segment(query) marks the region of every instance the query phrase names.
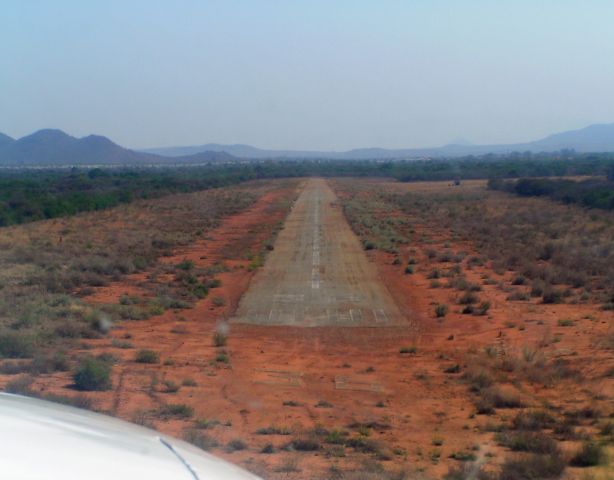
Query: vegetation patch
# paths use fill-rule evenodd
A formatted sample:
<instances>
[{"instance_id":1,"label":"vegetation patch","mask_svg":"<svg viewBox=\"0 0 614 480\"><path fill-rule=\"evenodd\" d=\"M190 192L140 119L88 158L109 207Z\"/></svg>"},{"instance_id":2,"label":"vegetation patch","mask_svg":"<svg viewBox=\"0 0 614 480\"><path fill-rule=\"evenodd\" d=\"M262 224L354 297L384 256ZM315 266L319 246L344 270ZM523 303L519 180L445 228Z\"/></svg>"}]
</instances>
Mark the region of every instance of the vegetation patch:
<instances>
[{"instance_id":1,"label":"vegetation patch","mask_svg":"<svg viewBox=\"0 0 614 480\"><path fill-rule=\"evenodd\" d=\"M160 359L159 353L155 351L147 349L142 349L137 352L135 359L136 363L141 363L152 364L159 363Z\"/></svg>"},{"instance_id":2,"label":"vegetation patch","mask_svg":"<svg viewBox=\"0 0 614 480\"><path fill-rule=\"evenodd\" d=\"M183 439L188 442L205 451L209 451L219 446L218 442L211 436L194 429L186 429L183 434Z\"/></svg>"},{"instance_id":3,"label":"vegetation patch","mask_svg":"<svg viewBox=\"0 0 614 480\"><path fill-rule=\"evenodd\" d=\"M77 367L73 376L75 387L80 390L89 391L99 391L108 390L112 387L110 378L112 366L110 362L99 358L89 357L82 360Z\"/></svg>"},{"instance_id":4,"label":"vegetation patch","mask_svg":"<svg viewBox=\"0 0 614 480\"><path fill-rule=\"evenodd\" d=\"M605 463L606 457L603 446L594 441L586 441L573 456L570 461L570 465L578 467L587 467L596 466Z\"/></svg>"},{"instance_id":5,"label":"vegetation patch","mask_svg":"<svg viewBox=\"0 0 614 480\"><path fill-rule=\"evenodd\" d=\"M162 419L189 419L194 415L194 411L192 407L186 404L165 404L159 408L156 412L157 416Z\"/></svg>"}]
</instances>

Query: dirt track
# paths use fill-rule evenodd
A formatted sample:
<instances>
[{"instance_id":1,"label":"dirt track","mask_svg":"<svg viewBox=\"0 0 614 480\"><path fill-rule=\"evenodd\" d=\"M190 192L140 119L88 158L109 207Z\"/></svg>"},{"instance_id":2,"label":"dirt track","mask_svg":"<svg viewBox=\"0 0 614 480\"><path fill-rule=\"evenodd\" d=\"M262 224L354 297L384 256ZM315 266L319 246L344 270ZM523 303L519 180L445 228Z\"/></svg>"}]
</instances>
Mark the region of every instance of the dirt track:
<instances>
[{"instance_id":1,"label":"dirt track","mask_svg":"<svg viewBox=\"0 0 614 480\"><path fill-rule=\"evenodd\" d=\"M368 261L359 241L345 219L334 193L323 179L310 179L303 190L287 220L263 269L257 273L240 303L235 322L266 325L311 326L385 326L403 324L402 316L391 296L378 277L376 267Z\"/></svg>"}]
</instances>

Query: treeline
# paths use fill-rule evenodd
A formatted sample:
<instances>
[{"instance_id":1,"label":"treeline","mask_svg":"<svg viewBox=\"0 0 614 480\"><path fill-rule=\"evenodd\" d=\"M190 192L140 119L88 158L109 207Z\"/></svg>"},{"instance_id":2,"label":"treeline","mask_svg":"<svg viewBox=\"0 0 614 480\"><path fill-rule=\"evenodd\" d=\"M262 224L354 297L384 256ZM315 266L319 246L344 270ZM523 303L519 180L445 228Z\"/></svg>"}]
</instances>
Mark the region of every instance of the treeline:
<instances>
[{"instance_id":1,"label":"treeline","mask_svg":"<svg viewBox=\"0 0 614 480\"><path fill-rule=\"evenodd\" d=\"M591 154L559 153L551 153L535 154L527 152L502 155L467 156L459 158L392 161L307 160L301 161L266 161L247 167L261 178L296 176L324 176L389 177L403 182L464 179L508 178L598 175L607 175L614 167L614 153Z\"/></svg>"},{"instance_id":2,"label":"treeline","mask_svg":"<svg viewBox=\"0 0 614 480\"><path fill-rule=\"evenodd\" d=\"M167 168L114 168L35 170L0 170L0 226L71 215L79 212L103 209L138 199L153 198L173 193L188 192L230 185L249 180L288 177L325 176L385 177L405 181L447 180L460 179L540 177L575 175L606 175L614 166L614 154L534 154L527 153L502 156L491 155L451 159L398 161L298 160L252 161L236 164Z\"/></svg>"},{"instance_id":3,"label":"treeline","mask_svg":"<svg viewBox=\"0 0 614 480\"><path fill-rule=\"evenodd\" d=\"M536 179L524 178L517 180L490 179L488 183L489 188L508 192L523 196L545 196L558 201L569 204L579 204L586 207L608 210L614 210L614 180L590 179L579 181L568 179Z\"/></svg>"},{"instance_id":4,"label":"treeline","mask_svg":"<svg viewBox=\"0 0 614 480\"><path fill-rule=\"evenodd\" d=\"M0 226L4 226L76 214L80 212L104 209L139 199L156 198L173 193L190 192L234 184L251 178L240 170L229 171L225 169L203 167L197 170L187 168L179 169L112 169L30 170L8 171L0 173Z\"/></svg>"}]
</instances>

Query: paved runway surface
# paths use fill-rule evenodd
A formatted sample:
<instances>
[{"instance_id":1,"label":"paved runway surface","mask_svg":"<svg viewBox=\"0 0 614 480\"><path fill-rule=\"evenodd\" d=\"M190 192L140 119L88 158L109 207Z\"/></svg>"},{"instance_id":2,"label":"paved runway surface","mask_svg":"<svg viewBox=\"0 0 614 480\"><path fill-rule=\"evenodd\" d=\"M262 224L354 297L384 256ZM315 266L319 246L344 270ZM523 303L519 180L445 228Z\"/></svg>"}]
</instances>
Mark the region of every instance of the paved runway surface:
<instances>
[{"instance_id":1,"label":"paved runway surface","mask_svg":"<svg viewBox=\"0 0 614 480\"><path fill-rule=\"evenodd\" d=\"M335 194L323 179L310 179L306 184L276 241L274 250L269 254L264 266L256 273L248 290L241 300L234 322L268 325L311 326L385 326L404 324L403 319L391 296L378 277L376 267L369 262L356 235L352 232L336 200Z\"/></svg>"}]
</instances>

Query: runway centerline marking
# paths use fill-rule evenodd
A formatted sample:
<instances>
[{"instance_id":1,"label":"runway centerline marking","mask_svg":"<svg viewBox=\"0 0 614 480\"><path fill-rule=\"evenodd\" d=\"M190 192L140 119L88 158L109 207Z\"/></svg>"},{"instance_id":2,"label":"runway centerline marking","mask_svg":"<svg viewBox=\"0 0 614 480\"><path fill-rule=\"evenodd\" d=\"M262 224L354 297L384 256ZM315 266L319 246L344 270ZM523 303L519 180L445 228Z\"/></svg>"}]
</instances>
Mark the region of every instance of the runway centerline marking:
<instances>
[{"instance_id":1,"label":"runway centerline marking","mask_svg":"<svg viewBox=\"0 0 614 480\"><path fill-rule=\"evenodd\" d=\"M314 222L312 248L312 262L311 285L312 289L320 289L320 273L319 269L320 261L320 237L319 233L320 227L320 214L319 210L320 204L320 200L318 196L315 205Z\"/></svg>"},{"instance_id":2,"label":"runway centerline marking","mask_svg":"<svg viewBox=\"0 0 614 480\"><path fill-rule=\"evenodd\" d=\"M305 185L275 242L274 248L268 256L263 267L256 272L247 291L240 300L236 315L230 322L266 325L283 325L301 327L340 326L348 327L361 326L383 326L405 324L401 313L378 276L377 266L368 258L359 239L351 229L341 210L335 207L336 195L324 179L310 179Z\"/></svg>"}]
</instances>

